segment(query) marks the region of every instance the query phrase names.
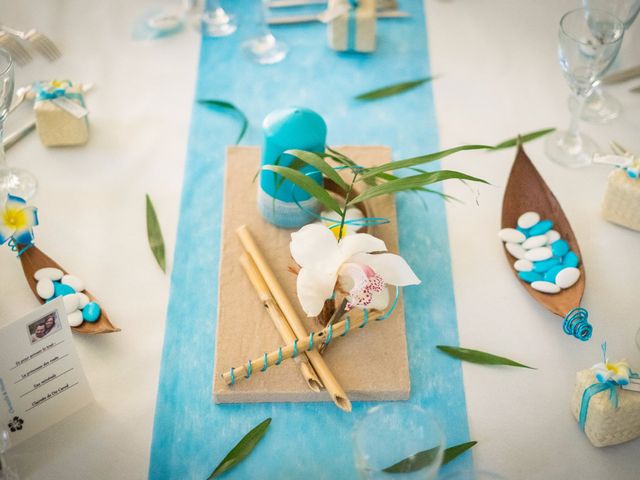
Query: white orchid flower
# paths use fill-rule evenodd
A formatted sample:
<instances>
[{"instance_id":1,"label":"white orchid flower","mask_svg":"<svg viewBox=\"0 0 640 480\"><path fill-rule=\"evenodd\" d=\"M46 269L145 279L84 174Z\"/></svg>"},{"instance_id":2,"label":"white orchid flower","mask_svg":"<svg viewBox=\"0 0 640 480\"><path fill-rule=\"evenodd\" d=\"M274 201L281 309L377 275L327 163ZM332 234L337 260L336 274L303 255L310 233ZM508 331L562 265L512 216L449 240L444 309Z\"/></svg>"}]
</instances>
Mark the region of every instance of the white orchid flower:
<instances>
[{"instance_id":1,"label":"white orchid flower","mask_svg":"<svg viewBox=\"0 0 640 480\"><path fill-rule=\"evenodd\" d=\"M345 221L343 229L343 236L354 234L363 226L356 221L364 218L364 216L359 208L351 207L347 209L345 216ZM330 210L321 212L322 220L315 223L329 227L336 237L337 239L339 236L341 217L336 212Z\"/></svg>"},{"instance_id":2,"label":"white orchid flower","mask_svg":"<svg viewBox=\"0 0 640 480\"><path fill-rule=\"evenodd\" d=\"M301 268L297 278L297 294L303 309L308 316L317 316L322 310L325 300L332 296L336 288L346 294L348 310L355 307L379 310L384 310L390 301L387 285L402 286L419 284L420 281L405 260L400 256L389 253L378 253L374 254L370 252L387 252L384 241L364 233L348 235L339 241L331 230L323 225L315 223L305 226L291 235L290 249L292 256Z\"/></svg>"}]
</instances>

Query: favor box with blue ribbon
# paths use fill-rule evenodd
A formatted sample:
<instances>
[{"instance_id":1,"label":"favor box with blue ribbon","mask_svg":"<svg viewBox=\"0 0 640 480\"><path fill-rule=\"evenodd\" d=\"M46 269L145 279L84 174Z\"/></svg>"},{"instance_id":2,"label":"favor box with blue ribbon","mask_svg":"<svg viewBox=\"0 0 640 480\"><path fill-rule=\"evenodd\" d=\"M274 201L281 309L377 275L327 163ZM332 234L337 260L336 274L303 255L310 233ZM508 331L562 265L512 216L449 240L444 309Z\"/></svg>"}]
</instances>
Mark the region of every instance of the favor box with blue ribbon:
<instances>
[{"instance_id":1,"label":"favor box with blue ribbon","mask_svg":"<svg viewBox=\"0 0 640 480\"><path fill-rule=\"evenodd\" d=\"M374 52L376 48L376 0L329 0L329 11L347 10L333 19L328 23L328 44L335 51Z\"/></svg>"},{"instance_id":2,"label":"favor box with blue ribbon","mask_svg":"<svg viewBox=\"0 0 640 480\"><path fill-rule=\"evenodd\" d=\"M613 171L609 175L602 208L603 217L610 222L620 225L633 230L640 231L640 177L640 159L636 159L627 166Z\"/></svg>"},{"instance_id":3,"label":"favor box with blue ribbon","mask_svg":"<svg viewBox=\"0 0 640 480\"><path fill-rule=\"evenodd\" d=\"M85 144L89 137L88 112L85 106L81 88L73 85L68 81L53 81L48 83L36 85L36 97L34 107L37 131L42 142L45 146L68 146Z\"/></svg>"},{"instance_id":4,"label":"favor box with blue ribbon","mask_svg":"<svg viewBox=\"0 0 640 480\"><path fill-rule=\"evenodd\" d=\"M614 445L632 440L640 437L640 392L628 389L630 379L637 378L637 374L632 373L625 361L613 364L605 362L595 366L591 369L583 370L577 373L575 388L572 399L571 408L574 416L587 437L594 446L599 447Z\"/></svg>"}]
</instances>

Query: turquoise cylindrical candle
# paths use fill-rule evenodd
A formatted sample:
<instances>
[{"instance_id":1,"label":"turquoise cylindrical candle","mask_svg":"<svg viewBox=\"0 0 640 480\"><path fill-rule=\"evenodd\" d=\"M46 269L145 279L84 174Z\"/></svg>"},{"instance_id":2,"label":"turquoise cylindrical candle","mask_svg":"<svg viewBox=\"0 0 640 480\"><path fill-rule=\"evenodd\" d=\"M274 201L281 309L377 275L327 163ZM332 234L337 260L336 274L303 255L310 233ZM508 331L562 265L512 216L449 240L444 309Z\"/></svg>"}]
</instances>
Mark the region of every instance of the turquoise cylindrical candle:
<instances>
[{"instance_id":1,"label":"turquoise cylindrical candle","mask_svg":"<svg viewBox=\"0 0 640 480\"><path fill-rule=\"evenodd\" d=\"M286 150L295 149L317 152L325 152L327 126L321 116L309 109L298 107L293 107L271 112L263 121L264 141L262 155L262 165L276 165L294 167L321 185L322 175L318 170L307 164L292 165L296 158L288 154L283 154ZM313 220L313 212L320 212L321 204L305 191L274 172L262 171L260 177L260 188L258 194L258 204L260 212L267 221L284 228L298 228Z\"/></svg>"}]
</instances>

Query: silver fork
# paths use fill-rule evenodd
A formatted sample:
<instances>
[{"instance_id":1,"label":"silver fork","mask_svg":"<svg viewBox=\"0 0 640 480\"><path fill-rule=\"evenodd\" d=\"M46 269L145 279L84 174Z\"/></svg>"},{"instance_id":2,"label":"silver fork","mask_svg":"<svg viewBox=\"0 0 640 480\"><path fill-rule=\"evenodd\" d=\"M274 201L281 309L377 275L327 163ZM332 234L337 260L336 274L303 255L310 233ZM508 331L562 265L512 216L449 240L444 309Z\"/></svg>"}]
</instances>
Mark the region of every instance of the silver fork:
<instances>
[{"instance_id":1,"label":"silver fork","mask_svg":"<svg viewBox=\"0 0 640 480\"><path fill-rule=\"evenodd\" d=\"M19 41L17 38L6 32L0 30L0 48L7 50L16 63L21 66L25 65L33 59L30 54Z\"/></svg>"},{"instance_id":2,"label":"silver fork","mask_svg":"<svg viewBox=\"0 0 640 480\"><path fill-rule=\"evenodd\" d=\"M0 29L20 39L28 42L49 61L53 61L61 56L61 52L52 40L45 35L34 29L23 31L17 30L5 25L0 24Z\"/></svg>"}]
</instances>

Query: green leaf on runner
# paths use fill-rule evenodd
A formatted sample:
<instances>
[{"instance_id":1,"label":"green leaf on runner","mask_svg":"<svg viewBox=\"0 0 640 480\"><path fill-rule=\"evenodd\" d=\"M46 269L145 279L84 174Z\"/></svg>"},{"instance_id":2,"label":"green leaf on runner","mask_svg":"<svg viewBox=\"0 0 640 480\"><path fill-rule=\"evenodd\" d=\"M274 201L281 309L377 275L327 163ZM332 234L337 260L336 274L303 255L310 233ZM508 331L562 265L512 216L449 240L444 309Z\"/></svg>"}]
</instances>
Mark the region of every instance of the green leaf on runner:
<instances>
[{"instance_id":1,"label":"green leaf on runner","mask_svg":"<svg viewBox=\"0 0 640 480\"><path fill-rule=\"evenodd\" d=\"M152 202L148 194L145 194L146 198L146 218L148 242L152 252L156 260L162 271L166 273L165 246L159 222Z\"/></svg>"},{"instance_id":2,"label":"green leaf on runner","mask_svg":"<svg viewBox=\"0 0 640 480\"><path fill-rule=\"evenodd\" d=\"M343 191L347 191L349 187L336 170L332 167L318 154L311 152L294 149L285 151L286 154L289 154L306 164L310 165L318 170L328 178L334 181Z\"/></svg>"},{"instance_id":3,"label":"green leaf on runner","mask_svg":"<svg viewBox=\"0 0 640 480\"><path fill-rule=\"evenodd\" d=\"M318 200L326 207L340 215L342 215L341 208L336 199L329 194L325 189L311 178L303 173L288 167L273 165L266 165L262 167L265 170L275 172L293 183Z\"/></svg>"},{"instance_id":4,"label":"green leaf on runner","mask_svg":"<svg viewBox=\"0 0 640 480\"><path fill-rule=\"evenodd\" d=\"M240 118L242 123L241 130L235 144L239 144L242 139L246 133L249 123L247 118L245 114L238 108L233 104L229 102L223 100L213 99L203 99L198 101L198 103L211 106L218 107L229 110L237 114Z\"/></svg>"},{"instance_id":5,"label":"green leaf on runner","mask_svg":"<svg viewBox=\"0 0 640 480\"><path fill-rule=\"evenodd\" d=\"M237 444L225 457L207 479L210 480L230 470L245 459L249 455L264 436L271 422L271 418L267 418L255 427L242 438Z\"/></svg>"},{"instance_id":6,"label":"green leaf on runner","mask_svg":"<svg viewBox=\"0 0 640 480\"><path fill-rule=\"evenodd\" d=\"M438 345L437 348L448 355L458 359L472 363L488 365L501 365L532 369L536 369L535 368L516 362L507 358L494 355L489 353L476 350L458 347Z\"/></svg>"},{"instance_id":7,"label":"green leaf on runner","mask_svg":"<svg viewBox=\"0 0 640 480\"><path fill-rule=\"evenodd\" d=\"M366 101L376 100L392 96L414 89L423 84L432 81L435 77L427 77L398 83L376 89L357 95L354 99Z\"/></svg>"},{"instance_id":8,"label":"green leaf on runner","mask_svg":"<svg viewBox=\"0 0 640 480\"><path fill-rule=\"evenodd\" d=\"M521 135L504 141L496 145L492 150L497 150L509 148L517 145L519 140L521 143L525 143L546 135L556 130L555 128L549 128L540 130Z\"/></svg>"},{"instance_id":9,"label":"green leaf on runner","mask_svg":"<svg viewBox=\"0 0 640 480\"><path fill-rule=\"evenodd\" d=\"M438 448L433 448L419 452L412 456L400 461L393 465L382 470L384 473L409 473L417 471L430 465L436 459ZM442 465L445 465L453 460L477 444L476 440L464 443L445 449L443 456Z\"/></svg>"}]
</instances>

